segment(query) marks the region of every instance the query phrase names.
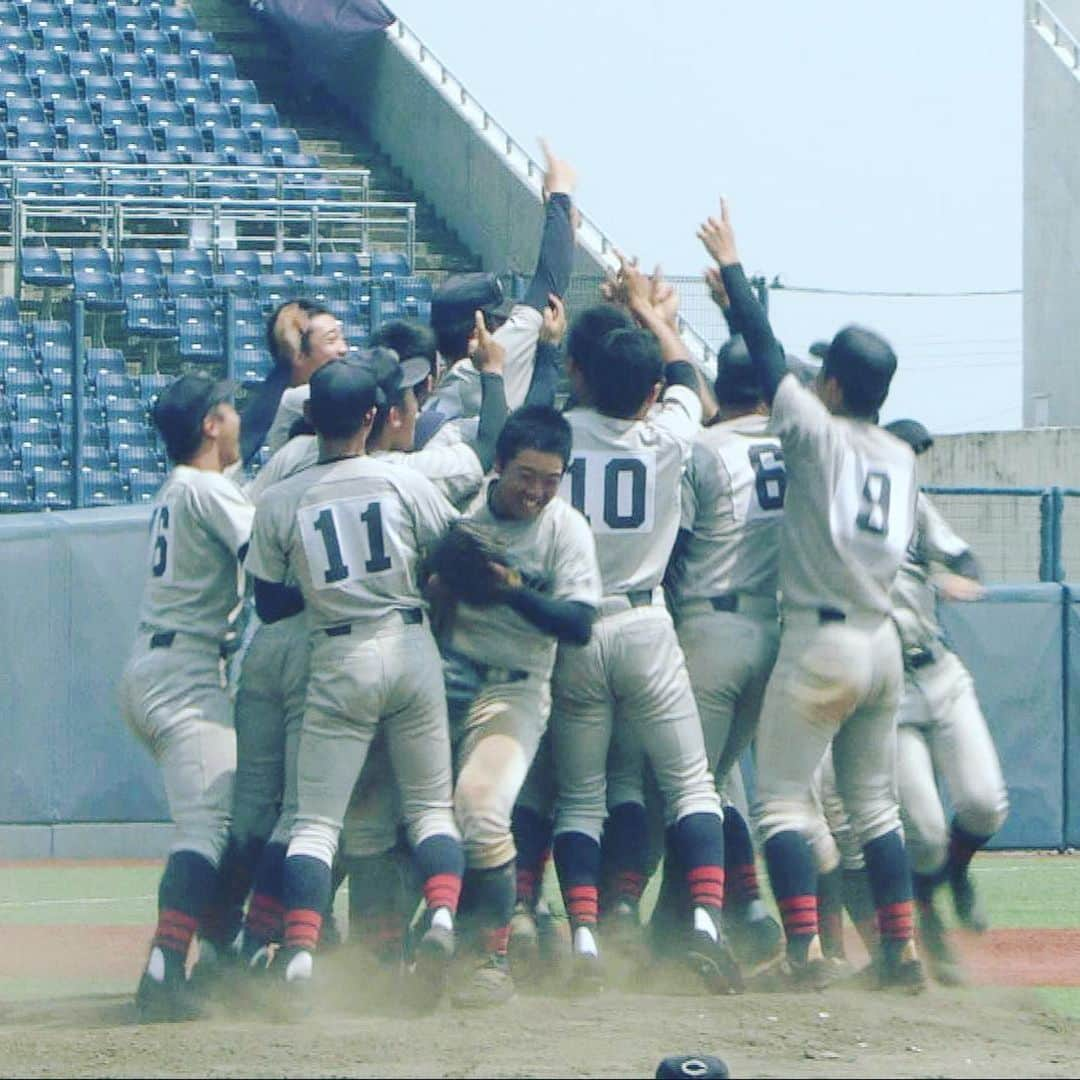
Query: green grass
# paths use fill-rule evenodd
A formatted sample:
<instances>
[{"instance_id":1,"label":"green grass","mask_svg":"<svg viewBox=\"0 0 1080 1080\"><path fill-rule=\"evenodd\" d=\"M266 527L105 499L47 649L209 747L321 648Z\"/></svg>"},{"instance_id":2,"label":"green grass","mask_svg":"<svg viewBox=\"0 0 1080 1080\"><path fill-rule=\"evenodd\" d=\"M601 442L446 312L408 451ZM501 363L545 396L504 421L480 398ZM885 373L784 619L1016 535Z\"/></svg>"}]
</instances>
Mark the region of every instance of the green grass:
<instances>
[{"instance_id":1,"label":"green grass","mask_svg":"<svg viewBox=\"0 0 1080 1080\"><path fill-rule=\"evenodd\" d=\"M35 924L151 925L155 918L157 886L161 867L154 865L101 866L90 864L83 866L51 866L47 863L29 863L24 866L9 864L0 870L0 925Z\"/></svg>"},{"instance_id":2,"label":"green grass","mask_svg":"<svg viewBox=\"0 0 1080 1080\"><path fill-rule=\"evenodd\" d=\"M1035 991L1041 1002L1053 1010L1069 1017L1080 1018L1080 987L1040 987Z\"/></svg>"},{"instance_id":3,"label":"green grass","mask_svg":"<svg viewBox=\"0 0 1080 1080\"><path fill-rule=\"evenodd\" d=\"M1080 857L1054 854L1037 854L1023 855L988 853L977 858L973 867L974 878L994 926L1018 928L1072 928L1080 926Z\"/></svg>"}]
</instances>

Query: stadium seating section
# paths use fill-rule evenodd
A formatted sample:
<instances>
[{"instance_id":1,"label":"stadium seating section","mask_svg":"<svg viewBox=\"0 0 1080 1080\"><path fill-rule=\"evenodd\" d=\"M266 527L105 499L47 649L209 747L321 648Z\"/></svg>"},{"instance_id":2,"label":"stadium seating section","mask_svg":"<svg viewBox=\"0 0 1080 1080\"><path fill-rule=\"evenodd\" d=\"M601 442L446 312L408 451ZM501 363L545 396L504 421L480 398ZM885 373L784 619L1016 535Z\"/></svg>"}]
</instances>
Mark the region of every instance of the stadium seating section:
<instances>
[{"instance_id":1,"label":"stadium seating section","mask_svg":"<svg viewBox=\"0 0 1080 1080\"><path fill-rule=\"evenodd\" d=\"M23 238L17 254L21 297L0 300L0 510L64 508L73 505L73 451L76 435L69 299L82 299L98 346L84 350L82 482L85 506L151 500L168 466L148 415L155 397L176 372L201 364L225 372L228 347L237 379L250 382L266 377L272 362L265 348L265 315L282 301L301 295L320 301L339 316L354 348L382 320L404 316L428 319L432 282L413 275L407 257L399 252L276 250L272 239L260 249L197 246L189 233L176 248L137 247L125 236L120 250L53 240L47 231ZM0 152L13 167L0 170L0 207L11 207L13 195L76 199L107 195L127 199L184 198L342 202L342 187L302 148L296 131L281 125L275 105L261 102L255 84L237 76L233 58L200 29L190 8L156 3L0 1ZM52 318L54 304L67 319Z\"/></svg>"}]
</instances>

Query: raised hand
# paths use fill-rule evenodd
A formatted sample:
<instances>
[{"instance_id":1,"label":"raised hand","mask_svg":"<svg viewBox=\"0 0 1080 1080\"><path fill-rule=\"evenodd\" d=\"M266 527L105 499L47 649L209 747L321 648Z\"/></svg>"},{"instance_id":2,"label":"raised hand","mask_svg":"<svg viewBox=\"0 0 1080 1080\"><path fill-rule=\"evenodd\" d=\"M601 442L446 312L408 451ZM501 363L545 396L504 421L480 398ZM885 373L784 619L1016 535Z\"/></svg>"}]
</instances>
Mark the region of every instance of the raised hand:
<instances>
[{"instance_id":1,"label":"raised hand","mask_svg":"<svg viewBox=\"0 0 1080 1080\"><path fill-rule=\"evenodd\" d=\"M545 139L541 138L540 145L544 156L545 166L545 173L543 183L543 189L546 195L562 193L572 195L577 185L577 173L573 166L567 161L556 156Z\"/></svg>"},{"instance_id":2,"label":"raised hand","mask_svg":"<svg viewBox=\"0 0 1080 1080\"><path fill-rule=\"evenodd\" d=\"M696 235L702 242L708 252L721 268L740 262L736 246L734 232L730 222L728 206L725 198L721 197L721 211L720 218L710 217L699 229Z\"/></svg>"},{"instance_id":3,"label":"raised hand","mask_svg":"<svg viewBox=\"0 0 1080 1080\"><path fill-rule=\"evenodd\" d=\"M475 368L478 372L502 375L506 353L506 349L491 335L487 328L482 311L478 310L475 313L475 324L474 335L476 343L475 348L470 354Z\"/></svg>"},{"instance_id":4,"label":"raised hand","mask_svg":"<svg viewBox=\"0 0 1080 1080\"><path fill-rule=\"evenodd\" d=\"M564 336L567 328L567 322L564 304L556 294L549 294L548 303L543 312L543 321L540 333L540 340L558 345Z\"/></svg>"},{"instance_id":5,"label":"raised hand","mask_svg":"<svg viewBox=\"0 0 1080 1080\"><path fill-rule=\"evenodd\" d=\"M704 269L704 275L712 300L723 310L730 309L730 299L726 291L720 271L715 265Z\"/></svg>"}]
</instances>

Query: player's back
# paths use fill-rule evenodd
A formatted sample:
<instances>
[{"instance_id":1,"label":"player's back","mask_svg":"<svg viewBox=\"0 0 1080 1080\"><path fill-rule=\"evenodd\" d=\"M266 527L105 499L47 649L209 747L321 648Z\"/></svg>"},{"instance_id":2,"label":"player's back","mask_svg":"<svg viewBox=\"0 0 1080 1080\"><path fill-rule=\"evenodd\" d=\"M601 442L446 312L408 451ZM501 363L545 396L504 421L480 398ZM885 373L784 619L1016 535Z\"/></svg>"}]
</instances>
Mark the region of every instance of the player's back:
<instances>
[{"instance_id":1,"label":"player's back","mask_svg":"<svg viewBox=\"0 0 1080 1080\"><path fill-rule=\"evenodd\" d=\"M586 516L594 535L605 596L655 589L661 582L676 538L680 517L680 487L685 458L701 412L694 414L692 405L679 420L681 427L672 430L653 415L645 419L624 419L607 416L587 407L572 408L565 415L574 435L571 462L563 479L560 495ZM682 387L674 387L674 399L688 392ZM681 411L677 401L670 407Z\"/></svg>"},{"instance_id":2,"label":"player's back","mask_svg":"<svg viewBox=\"0 0 1080 1080\"><path fill-rule=\"evenodd\" d=\"M781 549L780 584L785 607L827 609L848 613L890 614L892 607L890 593L914 529L916 485L914 456L910 447L875 424L830 414L822 402L790 375L783 379L773 402L773 426L781 438L788 479Z\"/></svg>"},{"instance_id":3,"label":"player's back","mask_svg":"<svg viewBox=\"0 0 1080 1080\"><path fill-rule=\"evenodd\" d=\"M266 491L261 501L252 545L251 572L268 580L283 580L282 572L294 573L302 591L312 630L350 623L376 623L394 611L423 606L417 576L421 553L440 535L457 514L426 478L409 469L362 456L313 465Z\"/></svg>"},{"instance_id":4,"label":"player's back","mask_svg":"<svg viewBox=\"0 0 1080 1080\"><path fill-rule=\"evenodd\" d=\"M673 559L668 580L673 603L736 593L752 594L772 598L776 596L780 540L786 484L783 454L779 439L769 431L769 418L758 413L718 423L702 430L695 439L682 484L682 527L686 532Z\"/></svg>"},{"instance_id":5,"label":"player's back","mask_svg":"<svg viewBox=\"0 0 1080 1080\"><path fill-rule=\"evenodd\" d=\"M243 572L237 560L250 535L254 509L233 481L217 473L180 465L175 467L154 499L150 529L148 573L140 607L139 627L155 632L172 631L220 641L228 631L242 595Z\"/></svg>"}]
</instances>

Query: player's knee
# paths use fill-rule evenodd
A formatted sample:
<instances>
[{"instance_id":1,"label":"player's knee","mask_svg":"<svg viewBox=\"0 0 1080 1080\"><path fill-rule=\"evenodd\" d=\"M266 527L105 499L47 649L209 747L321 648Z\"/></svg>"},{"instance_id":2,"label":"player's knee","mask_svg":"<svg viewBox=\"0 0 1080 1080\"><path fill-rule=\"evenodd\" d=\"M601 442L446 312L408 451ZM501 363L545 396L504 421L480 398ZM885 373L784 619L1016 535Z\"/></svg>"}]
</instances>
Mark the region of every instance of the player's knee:
<instances>
[{"instance_id":1,"label":"player's knee","mask_svg":"<svg viewBox=\"0 0 1080 1080\"><path fill-rule=\"evenodd\" d=\"M863 847L874 839L901 828L899 805L893 799L882 799L877 801L864 803L853 807L849 810L850 825L859 846Z\"/></svg>"},{"instance_id":2,"label":"player's knee","mask_svg":"<svg viewBox=\"0 0 1080 1080\"><path fill-rule=\"evenodd\" d=\"M411 846L415 849L425 840L432 836L445 835L457 840L462 838L452 810L449 806L428 809L406 817L406 829Z\"/></svg>"},{"instance_id":3,"label":"player's knee","mask_svg":"<svg viewBox=\"0 0 1080 1080\"><path fill-rule=\"evenodd\" d=\"M496 868L505 865L515 858L516 851L512 835L508 829L501 833L493 830L483 835L471 837L466 831L464 838L464 848L467 866L471 869L483 870Z\"/></svg>"},{"instance_id":4,"label":"player's knee","mask_svg":"<svg viewBox=\"0 0 1080 1080\"><path fill-rule=\"evenodd\" d=\"M288 856L302 855L317 859L329 866L333 864L334 857L338 846L339 829L325 822L297 818L292 828L287 852Z\"/></svg>"},{"instance_id":5,"label":"player's knee","mask_svg":"<svg viewBox=\"0 0 1080 1080\"><path fill-rule=\"evenodd\" d=\"M754 818L758 831L760 843L763 844L773 836L782 832L795 831L805 836L815 835L815 816L813 808L801 800L774 798L758 802L754 809Z\"/></svg>"},{"instance_id":6,"label":"player's knee","mask_svg":"<svg viewBox=\"0 0 1080 1080\"><path fill-rule=\"evenodd\" d=\"M1005 822L1009 810L1007 792L1003 788L995 791L988 791L975 798L956 803L956 818L961 827L974 836L989 837L998 832Z\"/></svg>"}]
</instances>

